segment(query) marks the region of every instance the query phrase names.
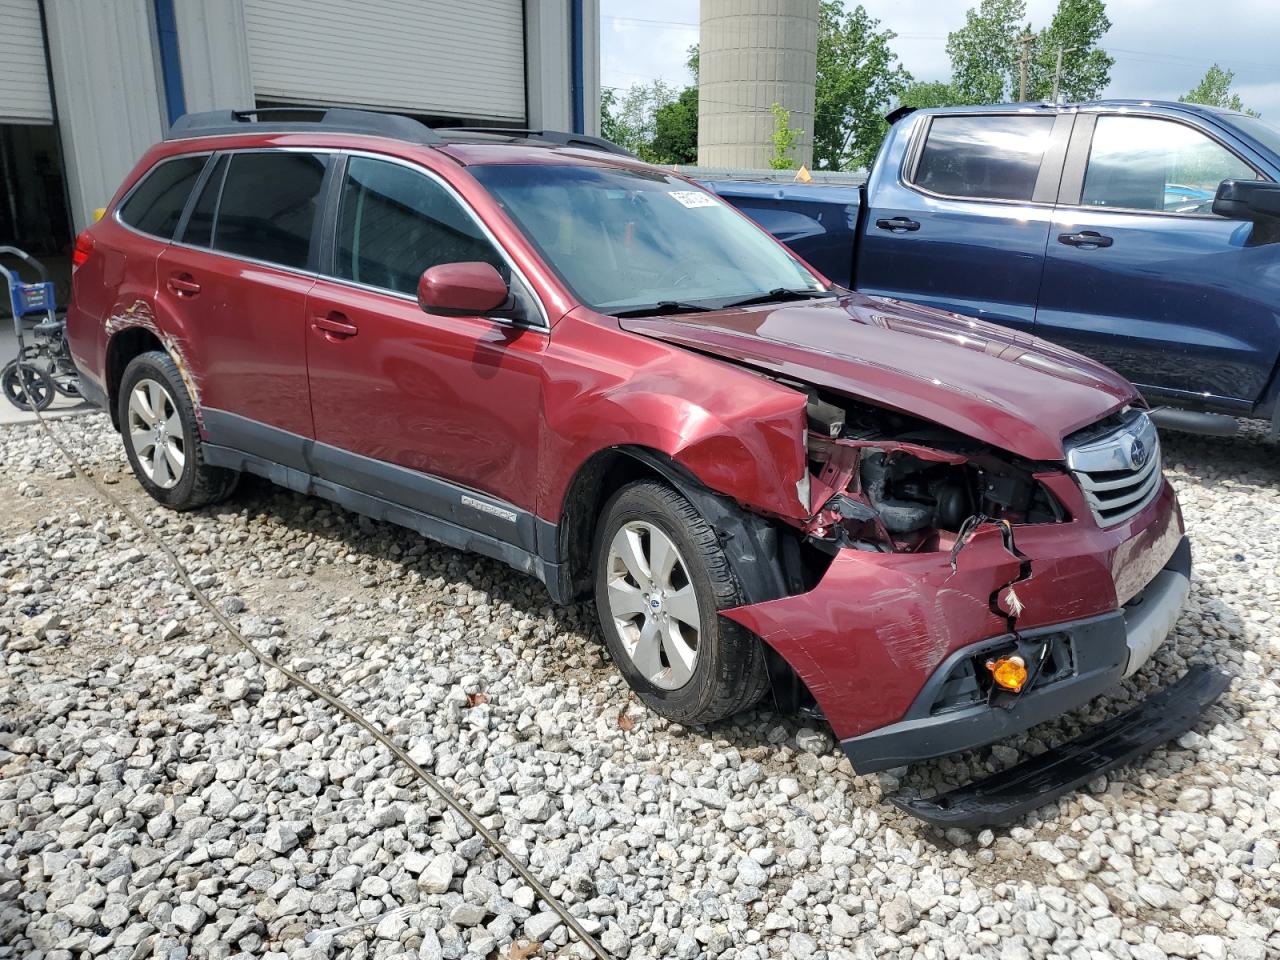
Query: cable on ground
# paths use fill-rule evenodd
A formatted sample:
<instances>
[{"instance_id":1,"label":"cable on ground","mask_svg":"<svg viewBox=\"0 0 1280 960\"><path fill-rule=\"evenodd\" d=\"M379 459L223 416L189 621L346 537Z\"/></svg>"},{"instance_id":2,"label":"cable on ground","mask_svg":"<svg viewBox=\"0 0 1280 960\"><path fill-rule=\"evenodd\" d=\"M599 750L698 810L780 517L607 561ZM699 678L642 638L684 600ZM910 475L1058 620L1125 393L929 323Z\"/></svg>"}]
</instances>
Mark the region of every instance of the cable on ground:
<instances>
[{"instance_id":1,"label":"cable on ground","mask_svg":"<svg viewBox=\"0 0 1280 960\"><path fill-rule=\"evenodd\" d=\"M78 460L54 432L27 392L26 372L19 366L19 378L23 392L41 428L66 459L80 479L84 480L100 498L114 507L165 555L179 581L213 617L228 635L266 667L277 670L292 683L320 699L368 733L425 784L453 811L471 826L491 850L505 860L534 892L568 927L579 941L599 960L611 960L610 956L572 914L533 875L496 836L435 777L416 762L384 732L339 698L268 656L251 643L193 580L177 554L151 527L141 521L129 506L103 486Z\"/></svg>"}]
</instances>

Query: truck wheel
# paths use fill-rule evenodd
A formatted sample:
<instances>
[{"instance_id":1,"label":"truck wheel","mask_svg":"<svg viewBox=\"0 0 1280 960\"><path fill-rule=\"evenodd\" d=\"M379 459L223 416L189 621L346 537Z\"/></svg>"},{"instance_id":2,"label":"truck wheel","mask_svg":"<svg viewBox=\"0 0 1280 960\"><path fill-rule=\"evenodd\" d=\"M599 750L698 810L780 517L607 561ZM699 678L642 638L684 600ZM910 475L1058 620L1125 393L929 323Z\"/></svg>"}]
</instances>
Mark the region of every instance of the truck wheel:
<instances>
[{"instance_id":1,"label":"truck wheel","mask_svg":"<svg viewBox=\"0 0 1280 960\"><path fill-rule=\"evenodd\" d=\"M713 529L686 498L662 483L642 480L620 489L605 506L597 531L594 554L596 604L608 650L631 687L651 710L680 723L710 723L755 705L768 687L768 678L761 641L744 628L720 617L717 611L744 603L742 592Z\"/></svg>"},{"instance_id":2,"label":"truck wheel","mask_svg":"<svg viewBox=\"0 0 1280 960\"><path fill-rule=\"evenodd\" d=\"M224 500L234 491L239 472L206 465L203 460L202 445L192 403L173 359L163 352L153 351L136 356L125 369L118 397L118 417L128 459L139 482L153 499L176 510L194 509Z\"/></svg>"}]
</instances>

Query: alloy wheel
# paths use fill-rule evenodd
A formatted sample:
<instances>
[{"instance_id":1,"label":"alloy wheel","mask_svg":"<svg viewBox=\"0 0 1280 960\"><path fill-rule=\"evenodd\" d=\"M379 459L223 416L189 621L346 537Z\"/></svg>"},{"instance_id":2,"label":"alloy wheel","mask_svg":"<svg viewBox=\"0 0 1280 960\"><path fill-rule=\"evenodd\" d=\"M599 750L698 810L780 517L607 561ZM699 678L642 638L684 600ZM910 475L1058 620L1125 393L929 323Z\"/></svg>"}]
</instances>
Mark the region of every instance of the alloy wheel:
<instances>
[{"instance_id":1,"label":"alloy wheel","mask_svg":"<svg viewBox=\"0 0 1280 960\"><path fill-rule=\"evenodd\" d=\"M610 543L607 559L607 604L624 648L638 672L655 686L672 691L685 685L692 676L699 655L701 626L699 602L687 567L672 539L658 527L645 521L633 521L621 526Z\"/></svg>"},{"instance_id":2,"label":"alloy wheel","mask_svg":"<svg viewBox=\"0 0 1280 960\"><path fill-rule=\"evenodd\" d=\"M182 477L186 462L185 438L182 424L174 398L162 383L145 377L135 384L130 395L128 413L130 442L141 470L150 481L164 490L174 487Z\"/></svg>"}]
</instances>

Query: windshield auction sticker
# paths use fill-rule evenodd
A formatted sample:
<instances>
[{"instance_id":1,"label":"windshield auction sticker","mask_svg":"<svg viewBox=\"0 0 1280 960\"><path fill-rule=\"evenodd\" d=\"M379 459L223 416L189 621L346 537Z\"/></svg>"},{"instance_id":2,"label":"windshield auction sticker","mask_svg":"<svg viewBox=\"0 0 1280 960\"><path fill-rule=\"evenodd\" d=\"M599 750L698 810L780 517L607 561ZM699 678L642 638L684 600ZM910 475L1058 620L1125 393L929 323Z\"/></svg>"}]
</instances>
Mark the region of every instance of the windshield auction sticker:
<instances>
[{"instance_id":1,"label":"windshield auction sticker","mask_svg":"<svg viewBox=\"0 0 1280 960\"><path fill-rule=\"evenodd\" d=\"M717 205L716 199L709 194L699 191L668 191L670 195L687 208L708 207Z\"/></svg>"}]
</instances>

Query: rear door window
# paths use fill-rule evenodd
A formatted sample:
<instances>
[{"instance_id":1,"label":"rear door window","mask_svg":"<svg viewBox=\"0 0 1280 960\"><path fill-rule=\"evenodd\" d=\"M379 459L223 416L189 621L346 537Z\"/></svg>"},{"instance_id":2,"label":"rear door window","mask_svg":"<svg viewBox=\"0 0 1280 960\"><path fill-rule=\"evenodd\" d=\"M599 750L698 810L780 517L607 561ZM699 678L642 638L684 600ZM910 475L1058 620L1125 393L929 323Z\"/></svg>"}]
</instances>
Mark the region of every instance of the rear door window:
<instances>
[{"instance_id":1,"label":"rear door window","mask_svg":"<svg viewBox=\"0 0 1280 960\"><path fill-rule=\"evenodd\" d=\"M1248 164L1206 134L1182 123L1151 117L1109 115L1098 117L1093 136L1081 200L1082 206L1115 208L1198 216L1211 215L1213 199L1219 184L1226 179L1255 179L1257 175Z\"/></svg>"},{"instance_id":2,"label":"rear door window","mask_svg":"<svg viewBox=\"0 0 1280 960\"><path fill-rule=\"evenodd\" d=\"M326 158L312 153L276 151L231 153L217 208L211 246L217 251L293 268L304 268L308 265L311 240L321 201L320 193L326 167Z\"/></svg>"},{"instance_id":3,"label":"rear door window","mask_svg":"<svg viewBox=\"0 0 1280 960\"><path fill-rule=\"evenodd\" d=\"M1054 124L1054 116L941 116L932 119L912 180L918 187L936 194L960 198L1028 201L1032 199L1040 168Z\"/></svg>"},{"instance_id":4,"label":"rear door window","mask_svg":"<svg viewBox=\"0 0 1280 960\"><path fill-rule=\"evenodd\" d=\"M214 220L229 159L228 155L221 155L206 180L188 218L180 240L191 245L206 247L211 246Z\"/></svg>"},{"instance_id":5,"label":"rear door window","mask_svg":"<svg viewBox=\"0 0 1280 960\"><path fill-rule=\"evenodd\" d=\"M182 156L161 162L150 171L121 207L119 217L126 224L138 230L166 240L172 239L191 191L208 158L207 154Z\"/></svg>"}]
</instances>

